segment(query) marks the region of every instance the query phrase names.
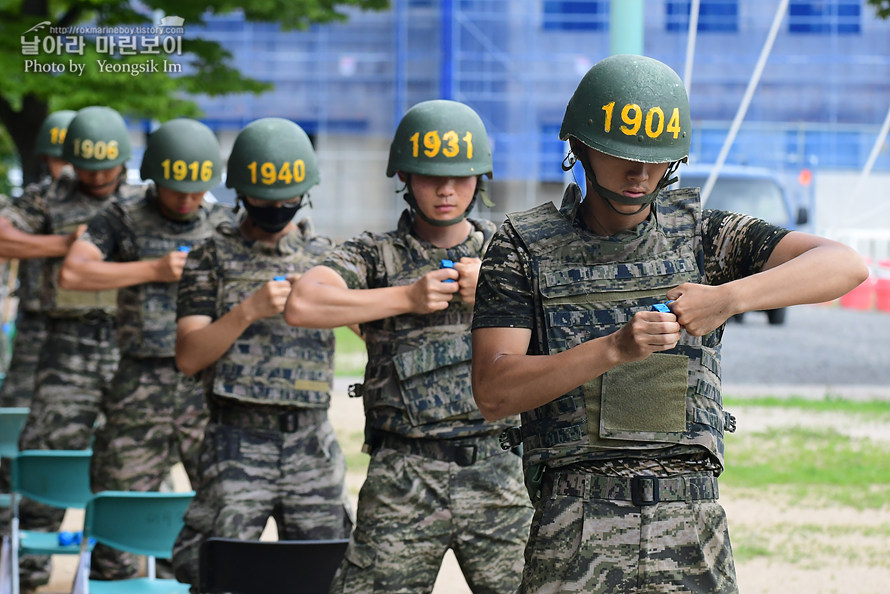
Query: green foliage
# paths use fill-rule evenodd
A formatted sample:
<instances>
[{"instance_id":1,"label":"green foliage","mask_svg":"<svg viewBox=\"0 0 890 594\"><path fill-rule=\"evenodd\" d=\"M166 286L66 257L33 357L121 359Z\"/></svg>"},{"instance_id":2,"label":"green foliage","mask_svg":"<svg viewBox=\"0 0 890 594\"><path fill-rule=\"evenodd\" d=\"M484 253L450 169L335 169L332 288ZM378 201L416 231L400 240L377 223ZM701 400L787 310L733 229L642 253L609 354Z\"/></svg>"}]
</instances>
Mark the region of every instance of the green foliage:
<instances>
[{"instance_id":1,"label":"green foliage","mask_svg":"<svg viewBox=\"0 0 890 594\"><path fill-rule=\"evenodd\" d=\"M794 408L807 411L822 412L835 412L873 416L890 416L890 401L879 400L855 401L828 396L822 399L817 400L800 396L779 397L769 396L754 398L739 398L728 396L724 398L724 406L730 410L739 407Z\"/></svg>"},{"instance_id":2,"label":"green foliage","mask_svg":"<svg viewBox=\"0 0 890 594\"><path fill-rule=\"evenodd\" d=\"M336 341L335 362L335 371L337 376L363 376L367 357L365 344L361 338L356 335L353 331L345 327L342 327L334 329Z\"/></svg>"},{"instance_id":3,"label":"green foliage","mask_svg":"<svg viewBox=\"0 0 890 594\"><path fill-rule=\"evenodd\" d=\"M311 23L344 20L348 16L338 8L347 6L363 9L381 9L388 6L388 0L264 0L248 3L230 0L195 3L167 0L146 0L137 4L124 0L70 0L64 1L0 0L0 121L8 130L23 161L26 178L37 170L30 148L40 125L49 112L61 109L77 109L89 105L107 105L128 116L165 120L179 116L200 116L198 106L182 93L216 95L247 92L256 94L269 90L272 85L242 75L231 63L231 54L217 42L191 38L182 40L182 56L176 60L184 65L181 73L164 75L164 62L173 62L167 54L110 55L97 53L94 39L84 35L84 55L72 54L66 50L56 53L40 51L38 55L23 55L22 39L52 37L49 27L89 26L113 28L119 26L152 26L155 13L183 17L188 37L190 28L202 25L206 13L220 14L241 10L249 21L278 22L284 29L307 28ZM133 76L126 72L114 74L100 71L95 62L100 59L132 71L141 68L157 68L158 73ZM35 60L44 67L66 68L60 72L25 72L26 60ZM72 62L84 66L81 76L72 70ZM26 34L30 29L42 23L44 27Z\"/></svg>"},{"instance_id":4,"label":"green foliage","mask_svg":"<svg viewBox=\"0 0 890 594\"><path fill-rule=\"evenodd\" d=\"M867 3L875 8L876 14L878 17L883 19L890 18L890 0L867 0Z\"/></svg>"}]
</instances>

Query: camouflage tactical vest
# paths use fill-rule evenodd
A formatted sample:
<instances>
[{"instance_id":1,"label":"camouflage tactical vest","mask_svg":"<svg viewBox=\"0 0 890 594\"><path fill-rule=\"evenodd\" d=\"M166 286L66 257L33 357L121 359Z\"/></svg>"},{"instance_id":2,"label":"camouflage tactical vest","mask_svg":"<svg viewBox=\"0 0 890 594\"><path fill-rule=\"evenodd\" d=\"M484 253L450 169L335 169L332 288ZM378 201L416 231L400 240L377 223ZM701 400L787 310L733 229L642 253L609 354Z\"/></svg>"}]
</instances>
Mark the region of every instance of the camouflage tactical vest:
<instances>
[{"instance_id":1,"label":"camouflage tactical vest","mask_svg":"<svg viewBox=\"0 0 890 594\"><path fill-rule=\"evenodd\" d=\"M52 233L63 234L73 232L80 224L87 224L94 215L115 201L126 202L140 198L146 190L146 186L131 186L122 182L115 193L104 199L91 197L79 191L77 178L60 178L51 187L47 194ZM91 313L102 312L111 316L115 313L117 305L117 290L81 291L63 289L58 286L58 277L64 258L45 259L43 275L44 289L41 293L44 308L51 317L80 317Z\"/></svg>"},{"instance_id":2,"label":"camouflage tactical vest","mask_svg":"<svg viewBox=\"0 0 890 594\"><path fill-rule=\"evenodd\" d=\"M211 389L216 395L241 401L295 405L312 408L328 408L334 369L334 335L331 330L291 327L280 314L259 320L250 325L213 367ZM305 272L320 261L333 247L329 239L313 235L307 221L302 221L297 229L280 240L277 246L245 240L238 229L228 225L223 226L210 239L215 245L219 268L217 320L276 276Z\"/></svg>"},{"instance_id":3,"label":"camouflage tactical vest","mask_svg":"<svg viewBox=\"0 0 890 594\"><path fill-rule=\"evenodd\" d=\"M362 325L368 354L368 362L362 391L369 425L373 428L412 437L452 438L478 433L482 417L473 399L470 368L471 352L470 327L473 309L456 296L445 310L423 315L405 314ZM490 221L468 219L474 228L467 241L448 249L436 247L420 240L410 232L410 218L403 215L397 231L378 236L378 245L389 286L407 286L430 271L439 268L442 258L457 261L462 257L481 257L495 229ZM486 432L494 430L493 425L485 428Z\"/></svg>"},{"instance_id":4,"label":"camouflage tactical vest","mask_svg":"<svg viewBox=\"0 0 890 594\"><path fill-rule=\"evenodd\" d=\"M122 353L133 357L171 357L175 355L177 282L152 282L118 289L117 341ZM136 245L134 251L141 260L156 260L183 246L190 248L201 243L209 237L217 225L230 217L225 212L226 208L216 204L205 203L196 218L187 222L174 222L163 217L159 212L156 191L153 187L142 200L126 205L116 205L112 207L134 235Z\"/></svg>"},{"instance_id":5,"label":"camouflage tactical vest","mask_svg":"<svg viewBox=\"0 0 890 594\"><path fill-rule=\"evenodd\" d=\"M544 344L535 345L539 353L554 354L617 331L637 313L666 300L666 291L684 282L701 282L700 206L697 188L661 193L654 205L655 215L636 229L613 237L595 239L571 225L581 195L575 184L567 190L560 213L549 203L519 214L509 216L509 220L528 247L534 268L537 306L542 313L543 327L537 330ZM521 415L526 467L538 463L553 467L589 460L634 456L649 457L707 450L722 467L724 420L720 390L719 331L696 338L685 333L674 350L653 354L642 361L623 364L551 402Z\"/></svg>"},{"instance_id":6,"label":"camouflage tactical vest","mask_svg":"<svg viewBox=\"0 0 890 594\"><path fill-rule=\"evenodd\" d=\"M43 287L42 277L44 264L42 259L28 258L19 260L18 269L18 285L14 293L18 299L18 312L40 313L41 305L40 291ZM42 195L48 191L52 184L52 179L48 176L38 183L25 189L25 192L35 192Z\"/></svg>"}]
</instances>

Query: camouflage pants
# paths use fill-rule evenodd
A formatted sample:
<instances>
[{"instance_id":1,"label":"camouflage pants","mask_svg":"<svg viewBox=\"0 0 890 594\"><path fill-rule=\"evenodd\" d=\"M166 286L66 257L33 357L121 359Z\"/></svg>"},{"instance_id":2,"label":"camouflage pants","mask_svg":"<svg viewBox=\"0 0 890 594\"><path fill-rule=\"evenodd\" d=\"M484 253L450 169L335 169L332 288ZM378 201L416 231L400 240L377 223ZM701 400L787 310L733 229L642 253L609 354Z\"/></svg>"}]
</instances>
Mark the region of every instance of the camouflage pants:
<instances>
[{"instance_id":1,"label":"camouflage pants","mask_svg":"<svg viewBox=\"0 0 890 594\"><path fill-rule=\"evenodd\" d=\"M381 448L372 455L366 480L360 492L356 527L343 562L337 572L330 592L339 594L354 593L418 594L432 590L446 550L453 550L471 590L477 594L514 592L520 581L523 548L527 538L532 512L523 482L520 458L507 452L485 458L467 466L404 453L388 448Z\"/></svg>"},{"instance_id":2,"label":"camouflage pants","mask_svg":"<svg viewBox=\"0 0 890 594\"><path fill-rule=\"evenodd\" d=\"M184 516L185 524L174 545L173 564L177 579L193 586L195 592L198 580L198 562L201 543L209 537L224 537L251 540L259 539L270 516L276 520L280 540L299 540L348 538L354 522L352 509L345 490L346 461L324 409L291 409L295 416L293 431L277 431L278 413L265 430L247 426L254 420L261 422L263 418L245 414L240 427L219 423L213 410L201 446L199 482L195 497Z\"/></svg>"},{"instance_id":3,"label":"camouflage pants","mask_svg":"<svg viewBox=\"0 0 890 594\"><path fill-rule=\"evenodd\" d=\"M96 432L91 463L92 490L157 491L173 466L181 460L193 485L197 484L197 460L206 422L203 392L198 381L183 375L177 370L173 357L139 359L123 356L109 391L102 401L105 423ZM138 571L138 557L98 544L92 553L91 574L92 579L123 579L134 577Z\"/></svg>"},{"instance_id":4,"label":"camouflage pants","mask_svg":"<svg viewBox=\"0 0 890 594\"><path fill-rule=\"evenodd\" d=\"M22 312L18 317L16 323L16 333L13 344L12 357L0 390L0 407L26 407L30 405L35 386L35 375L40 351L46 336L46 317L39 313L29 312Z\"/></svg>"},{"instance_id":5,"label":"camouflage pants","mask_svg":"<svg viewBox=\"0 0 890 594\"><path fill-rule=\"evenodd\" d=\"M114 343L114 329L112 320L90 321L63 319L49 320L47 337L39 358L35 391L29 415L20 438L19 449L85 449L90 448L101 399L106 391L118 362L118 353ZM21 528L26 529L53 531L58 530L65 511L24 499L20 507ZM48 556L24 556L21 561L21 586L34 588L49 581L51 567Z\"/></svg>"},{"instance_id":6,"label":"camouflage pants","mask_svg":"<svg viewBox=\"0 0 890 594\"><path fill-rule=\"evenodd\" d=\"M583 495L568 495L549 492L546 474L544 496L537 504L525 556L526 560L520 593L552 594L577 592L611 594L624 593L738 593L725 512L716 500L676 501L637 506L631 501L600 499Z\"/></svg>"}]
</instances>

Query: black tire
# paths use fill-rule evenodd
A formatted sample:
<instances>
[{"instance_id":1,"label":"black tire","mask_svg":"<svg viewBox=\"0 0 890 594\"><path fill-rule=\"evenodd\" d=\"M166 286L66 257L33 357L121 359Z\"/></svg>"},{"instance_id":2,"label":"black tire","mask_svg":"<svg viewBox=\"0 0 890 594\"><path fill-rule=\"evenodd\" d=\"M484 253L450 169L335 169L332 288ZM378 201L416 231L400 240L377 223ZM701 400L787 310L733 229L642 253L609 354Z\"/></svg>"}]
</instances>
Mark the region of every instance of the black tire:
<instances>
[{"instance_id":1,"label":"black tire","mask_svg":"<svg viewBox=\"0 0 890 594\"><path fill-rule=\"evenodd\" d=\"M769 325L780 325L784 324L786 317L786 308L780 308L778 309L767 310L766 312L768 319Z\"/></svg>"}]
</instances>

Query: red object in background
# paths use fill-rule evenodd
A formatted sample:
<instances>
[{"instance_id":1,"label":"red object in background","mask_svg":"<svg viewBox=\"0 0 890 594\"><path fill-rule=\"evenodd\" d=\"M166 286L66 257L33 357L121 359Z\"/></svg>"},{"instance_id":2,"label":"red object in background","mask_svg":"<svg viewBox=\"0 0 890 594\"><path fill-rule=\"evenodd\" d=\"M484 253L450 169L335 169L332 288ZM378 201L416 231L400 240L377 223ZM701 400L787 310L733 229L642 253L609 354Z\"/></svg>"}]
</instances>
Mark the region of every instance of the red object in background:
<instances>
[{"instance_id":1,"label":"red object in background","mask_svg":"<svg viewBox=\"0 0 890 594\"><path fill-rule=\"evenodd\" d=\"M890 260L883 260L878 263L875 285L875 305L878 310L885 312L890 312Z\"/></svg>"},{"instance_id":2,"label":"red object in background","mask_svg":"<svg viewBox=\"0 0 890 594\"><path fill-rule=\"evenodd\" d=\"M841 307L859 310L869 310L874 307L876 288L876 280L874 276L871 272L871 261L866 258L866 263L869 267L870 272L868 278L855 288L846 294L842 296L839 300Z\"/></svg>"}]
</instances>

